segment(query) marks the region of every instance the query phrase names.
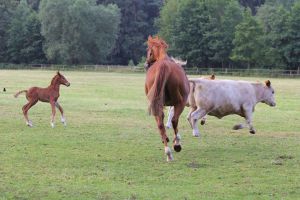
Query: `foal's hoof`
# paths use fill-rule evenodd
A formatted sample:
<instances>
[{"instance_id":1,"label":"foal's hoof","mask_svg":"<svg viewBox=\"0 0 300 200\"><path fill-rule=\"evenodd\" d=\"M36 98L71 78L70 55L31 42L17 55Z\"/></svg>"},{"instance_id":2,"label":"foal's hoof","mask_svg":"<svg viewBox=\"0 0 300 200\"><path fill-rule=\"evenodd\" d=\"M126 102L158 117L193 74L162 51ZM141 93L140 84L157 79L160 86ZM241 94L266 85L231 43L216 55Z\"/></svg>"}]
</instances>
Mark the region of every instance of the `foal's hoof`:
<instances>
[{"instance_id":1,"label":"foal's hoof","mask_svg":"<svg viewBox=\"0 0 300 200\"><path fill-rule=\"evenodd\" d=\"M176 152L180 152L182 148L181 149L181 145L174 145L173 147Z\"/></svg>"}]
</instances>

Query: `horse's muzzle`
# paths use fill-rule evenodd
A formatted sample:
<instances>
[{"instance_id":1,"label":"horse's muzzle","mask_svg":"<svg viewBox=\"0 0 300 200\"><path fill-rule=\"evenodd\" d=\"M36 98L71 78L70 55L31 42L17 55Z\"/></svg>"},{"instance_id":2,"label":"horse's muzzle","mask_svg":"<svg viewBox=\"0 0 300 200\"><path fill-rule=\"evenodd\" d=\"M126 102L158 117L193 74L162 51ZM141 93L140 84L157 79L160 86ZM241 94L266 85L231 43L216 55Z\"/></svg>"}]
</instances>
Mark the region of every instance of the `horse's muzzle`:
<instances>
[{"instance_id":1,"label":"horse's muzzle","mask_svg":"<svg viewBox=\"0 0 300 200\"><path fill-rule=\"evenodd\" d=\"M65 84L68 88L70 85L69 81L68 83Z\"/></svg>"}]
</instances>

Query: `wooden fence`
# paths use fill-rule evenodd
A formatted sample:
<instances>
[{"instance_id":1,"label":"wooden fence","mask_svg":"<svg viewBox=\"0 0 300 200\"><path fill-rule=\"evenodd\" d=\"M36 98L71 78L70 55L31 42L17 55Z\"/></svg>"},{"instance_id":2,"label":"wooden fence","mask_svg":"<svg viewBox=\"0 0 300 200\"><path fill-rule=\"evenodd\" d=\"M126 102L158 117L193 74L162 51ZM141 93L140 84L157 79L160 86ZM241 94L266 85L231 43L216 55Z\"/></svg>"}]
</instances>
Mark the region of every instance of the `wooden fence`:
<instances>
[{"instance_id":1,"label":"wooden fence","mask_svg":"<svg viewBox=\"0 0 300 200\"><path fill-rule=\"evenodd\" d=\"M244 69L222 68L185 68L186 73L192 75L209 75L214 74L222 76L246 76L277 77L296 78L300 78L300 66L297 70L292 70L270 69ZM39 64L26 65L6 64L0 64L0 69L25 69L36 70L60 70L65 71L69 70L80 71L92 71L115 72L124 72L131 73L129 72L140 73L146 73L143 67L132 66L110 65L61 65Z\"/></svg>"}]
</instances>

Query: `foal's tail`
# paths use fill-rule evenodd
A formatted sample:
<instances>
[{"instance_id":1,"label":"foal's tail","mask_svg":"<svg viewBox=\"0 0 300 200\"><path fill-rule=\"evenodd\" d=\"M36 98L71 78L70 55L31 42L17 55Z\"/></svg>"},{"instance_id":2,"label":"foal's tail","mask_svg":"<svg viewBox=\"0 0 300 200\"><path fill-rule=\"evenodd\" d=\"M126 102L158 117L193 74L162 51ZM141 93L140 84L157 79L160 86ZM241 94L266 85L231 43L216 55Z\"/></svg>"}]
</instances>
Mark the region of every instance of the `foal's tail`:
<instances>
[{"instance_id":1,"label":"foal's tail","mask_svg":"<svg viewBox=\"0 0 300 200\"><path fill-rule=\"evenodd\" d=\"M16 98L22 93L25 93L23 92L27 93L27 90L23 90L18 92L13 96Z\"/></svg>"},{"instance_id":2,"label":"foal's tail","mask_svg":"<svg viewBox=\"0 0 300 200\"><path fill-rule=\"evenodd\" d=\"M159 67L157 72L156 75L154 83L152 86L148 95L148 98L150 102L149 109L149 114L151 114L155 116L159 116L161 115L163 111L164 101L164 91L166 83L171 72L168 66L163 64Z\"/></svg>"}]
</instances>

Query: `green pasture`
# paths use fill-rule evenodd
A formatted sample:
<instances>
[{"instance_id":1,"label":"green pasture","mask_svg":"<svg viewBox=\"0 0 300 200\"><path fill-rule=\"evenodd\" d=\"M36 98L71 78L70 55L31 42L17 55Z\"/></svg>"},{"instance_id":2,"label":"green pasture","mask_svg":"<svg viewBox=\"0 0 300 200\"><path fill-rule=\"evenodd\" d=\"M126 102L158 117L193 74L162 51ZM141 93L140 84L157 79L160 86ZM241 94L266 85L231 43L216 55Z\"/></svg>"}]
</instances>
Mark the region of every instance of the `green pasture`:
<instances>
[{"instance_id":1,"label":"green pasture","mask_svg":"<svg viewBox=\"0 0 300 200\"><path fill-rule=\"evenodd\" d=\"M9 199L76 199L80 200L95 199L139 199L162 200L237 199L300 199L300 79L270 79L275 90L277 107L273 108L261 103L257 105L254 115L254 126L258 132L254 135L249 134L247 129L235 131L231 130L233 125L244 120L238 116L230 116L220 119L208 117L206 125L200 126L201 138L192 138L192 132L186 120L187 108L184 112L179 123L179 128L182 138L183 150L179 153L173 152L175 160L167 164L163 148L154 118L147 113L147 102L144 92L144 74L89 72L78 72L70 71L62 72L71 83L70 87L61 86L61 95L59 101L64 109L68 125L64 127L60 122L60 112L56 116L56 126L53 130L50 125L50 104L38 103L29 112L29 116L33 123L33 128L26 127L21 108L26 101L23 93L15 100L13 93L34 86L47 87L55 71L45 71L0 70L0 200ZM224 78L263 81L268 78L220 77L216 78ZM172 131L168 129L168 135L172 139ZM4 86L7 91L3 92Z\"/></svg>"}]
</instances>

